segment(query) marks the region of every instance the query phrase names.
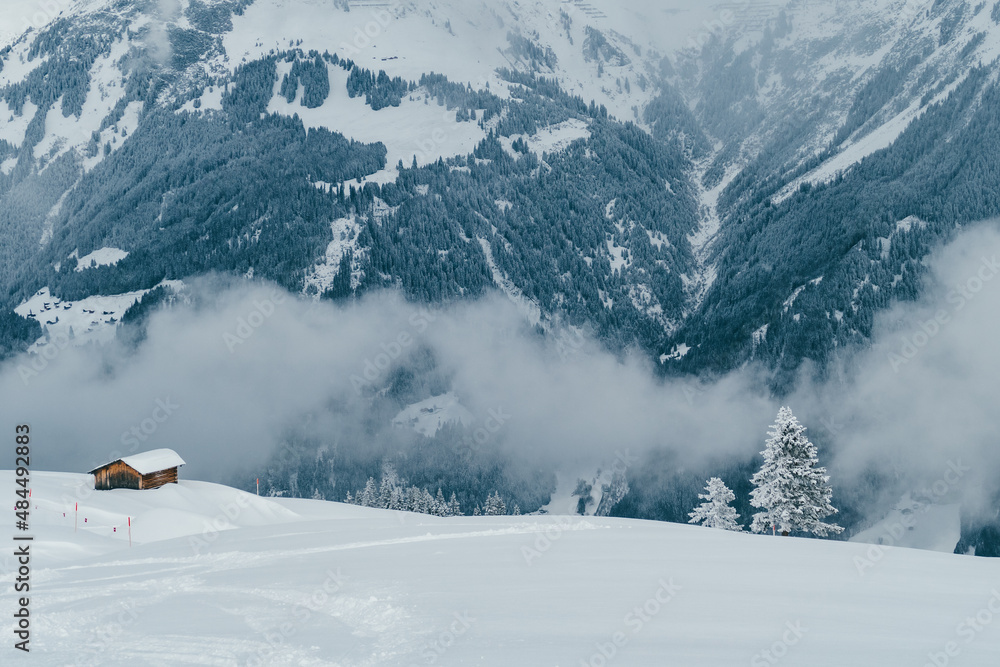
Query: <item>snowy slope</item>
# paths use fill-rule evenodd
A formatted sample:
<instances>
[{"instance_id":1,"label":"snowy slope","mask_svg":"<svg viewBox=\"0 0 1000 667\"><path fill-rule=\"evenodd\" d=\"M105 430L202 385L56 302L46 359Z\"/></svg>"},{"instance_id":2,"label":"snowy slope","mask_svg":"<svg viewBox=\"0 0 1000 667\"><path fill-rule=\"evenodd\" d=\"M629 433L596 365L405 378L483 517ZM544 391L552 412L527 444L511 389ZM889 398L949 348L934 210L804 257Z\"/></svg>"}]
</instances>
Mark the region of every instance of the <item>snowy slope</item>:
<instances>
[{"instance_id":1,"label":"snowy slope","mask_svg":"<svg viewBox=\"0 0 1000 667\"><path fill-rule=\"evenodd\" d=\"M74 0L4 0L0 5L0 49L9 44L30 28L38 30L46 25L59 15L59 13L79 3Z\"/></svg>"},{"instance_id":2,"label":"snowy slope","mask_svg":"<svg viewBox=\"0 0 1000 667\"><path fill-rule=\"evenodd\" d=\"M142 290L114 295L94 295L74 302L66 301L52 295L46 286L14 309L15 313L27 319L33 319L39 322L52 340L56 337L81 345L91 342L106 343L114 340L116 329L124 313L150 290ZM160 284L176 291L183 287L182 281L165 281ZM37 352L46 342L44 336L30 347L28 352Z\"/></svg>"},{"instance_id":3,"label":"snowy slope","mask_svg":"<svg viewBox=\"0 0 1000 667\"><path fill-rule=\"evenodd\" d=\"M128 252L117 248L109 247L105 247L94 251L84 256L77 259L76 271L82 271L89 268L93 268L101 266L112 266L128 256Z\"/></svg>"},{"instance_id":4,"label":"snowy slope","mask_svg":"<svg viewBox=\"0 0 1000 667\"><path fill-rule=\"evenodd\" d=\"M988 65L1000 57L1000 24L991 18L995 3L958 3L961 17L949 40L944 38L952 7L942 2L931 3L920 0L874 0L863 3L794 2L786 6L790 33L775 42L800 64L793 78L774 73L758 90L757 100L767 114L785 115L797 106L805 112L826 89L840 91L824 100L831 115L817 125L808 143L800 147L799 158L815 155L827 147L848 115L854 96L872 79L889 68L907 70L904 79L882 105L817 167L791 182L774 198L776 203L783 201L803 183L826 183L874 153L891 145L933 103L942 101L964 80L971 65ZM762 145L761 136L769 132L762 128L745 142L749 154ZM905 60L916 56L918 63L908 71ZM838 35L839 44L828 42L831 35Z\"/></svg>"},{"instance_id":5,"label":"snowy slope","mask_svg":"<svg viewBox=\"0 0 1000 667\"><path fill-rule=\"evenodd\" d=\"M278 94L284 71L292 66L288 63L282 63L268 111L289 116L297 114L306 127L322 127L339 132L348 138L367 143L383 143L387 149L385 182L395 181L397 164L400 160L409 167L415 158L419 165L425 165L443 157L469 154L485 136L483 130L474 122L456 122L456 110L448 110L434 103L426 104L427 90L420 90L404 98L400 106L373 111L361 97L349 98L347 87L348 73L338 66L328 65L331 93L321 106L312 109L301 106L301 86L297 98L290 102Z\"/></svg>"},{"instance_id":6,"label":"snowy slope","mask_svg":"<svg viewBox=\"0 0 1000 667\"><path fill-rule=\"evenodd\" d=\"M112 123L104 123L125 93L123 62L133 45L128 39L120 38L91 65L86 96L79 114L64 116L60 103L51 107L44 118L44 137L34 146L33 155L42 167L68 151L76 151L84 170L91 170L105 158L103 150L89 156L84 149L95 137L101 145L110 144L110 151L117 150L138 125L141 102L134 102L127 105L121 118ZM24 3L24 14L5 6L0 12L10 12L18 34L28 22L26 17L35 17L30 21L31 31L38 31L60 15L71 15L78 22L107 19L107 16L125 12L124 6L115 6L116 12L107 12L106 4L100 0L36 0ZM49 56L33 57L30 51L34 39L21 39L6 56L0 69L0 87L21 82L30 73L47 60ZM25 130L36 114L37 105L26 104L20 115L13 114L5 101L0 108L4 123L0 127L0 137L18 148L24 140ZM6 174L14 166L9 162L0 166ZM137 28L149 21L143 17L132 25ZM11 30L10 24L0 21L3 30Z\"/></svg>"},{"instance_id":7,"label":"snowy slope","mask_svg":"<svg viewBox=\"0 0 1000 667\"><path fill-rule=\"evenodd\" d=\"M82 475L34 473L33 631L31 665L241 664L338 666L479 665L695 665L709 667L770 664L780 654L782 665L816 667L922 665L949 645L964 665L994 665L1000 648L1000 625L984 623L971 626L964 620L1000 603L995 560L847 543L733 534L696 527L625 520L558 517L472 517L444 519L307 500L262 499L216 485L188 482L151 491L87 492L88 478ZM78 496L95 527L74 531L58 509ZM132 547L108 526L122 526L128 514L136 518ZM13 496L10 471L0 474L0 494ZM5 556L3 585L13 581L11 556ZM0 662L14 662L13 648L5 641ZM5 618L2 631L9 636L13 623ZM879 554L872 568L858 566Z\"/></svg>"},{"instance_id":8,"label":"snowy slope","mask_svg":"<svg viewBox=\"0 0 1000 667\"><path fill-rule=\"evenodd\" d=\"M474 417L470 411L460 403L459 398L451 391L408 406L397 414L393 420L393 425L399 428L411 428L415 431L427 437L432 437L445 425L451 423L466 425L473 423Z\"/></svg>"},{"instance_id":9,"label":"snowy slope","mask_svg":"<svg viewBox=\"0 0 1000 667\"><path fill-rule=\"evenodd\" d=\"M591 495L593 502L587 504L584 515L593 516L600 505L603 494L602 486L611 482L612 470L602 470L595 474L591 471L576 474L556 473L556 487L549 502L539 510L539 514L564 515L577 515L579 496L574 494L580 479L591 485Z\"/></svg>"},{"instance_id":10,"label":"snowy slope","mask_svg":"<svg viewBox=\"0 0 1000 667\"><path fill-rule=\"evenodd\" d=\"M913 502L908 496L881 521L852 537L851 541L938 551L952 554L961 537L961 506L957 504L939 505Z\"/></svg>"},{"instance_id":11,"label":"snowy slope","mask_svg":"<svg viewBox=\"0 0 1000 667\"><path fill-rule=\"evenodd\" d=\"M431 3L351 1L351 12L344 12L335 0L256 0L242 17L234 18L234 29L223 38L229 66L260 57L271 50L287 48L290 41L302 40L299 49L336 52L370 69L383 69L390 75L416 81L427 72L443 73L455 81L483 88L488 82L495 93L506 87L495 71L502 67L521 69L525 65L509 52L508 33L517 31L552 49L557 60L551 72L569 92L604 103L613 114L631 120L633 106L642 95L621 93L614 82L617 77L654 74L652 68L660 64L654 53L689 48L712 21L719 21L724 9L684 0L665 0L654 3L620 3L609 0L591 0L587 2L494 0L482 3L442 0ZM585 62L580 54L588 26L601 32L629 57L630 63L608 67L600 76L596 62ZM724 27L741 26L736 13ZM569 17L570 29L564 28L562 13Z\"/></svg>"}]
</instances>

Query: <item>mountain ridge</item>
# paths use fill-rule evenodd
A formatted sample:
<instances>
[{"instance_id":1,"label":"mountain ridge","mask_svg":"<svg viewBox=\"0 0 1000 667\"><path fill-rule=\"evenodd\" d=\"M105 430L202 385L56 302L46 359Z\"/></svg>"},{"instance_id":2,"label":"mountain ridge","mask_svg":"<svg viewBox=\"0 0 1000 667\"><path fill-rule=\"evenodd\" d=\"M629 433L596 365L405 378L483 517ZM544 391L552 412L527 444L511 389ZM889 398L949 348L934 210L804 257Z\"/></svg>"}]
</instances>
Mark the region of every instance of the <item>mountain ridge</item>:
<instances>
[{"instance_id":1,"label":"mountain ridge","mask_svg":"<svg viewBox=\"0 0 1000 667\"><path fill-rule=\"evenodd\" d=\"M387 286L401 287L411 300L435 303L501 289L549 320L591 329L613 349L638 344L669 373L724 372L755 360L774 370L774 389L788 388L804 359L824 367L835 354L867 345L875 312L920 294L921 259L956 227L1000 213L997 172L989 145L971 146L979 173L941 174L935 165L959 159L949 145L989 135L1000 38L996 7L948 1L881 0L875 3L749 2L692 9L690 4L543 2L526 7L500 0L479 5L219 0L215 2L74 3L45 25L8 46L0 75L0 115L12 119L0 132L0 234L12 240L0 261L7 297L7 349L22 349L44 333L10 319L10 311L44 286L66 299L131 292L213 270L274 280L291 291L340 298ZM58 269L74 251L84 255L106 247L131 253L119 263L71 276ZM934 204L941 187L953 188L952 203ZM334 21L303 21L318 11ZM264 162L278 167L262 178ZM255 194L237 187L255 181Z\"/></svg>"}]
</instances>

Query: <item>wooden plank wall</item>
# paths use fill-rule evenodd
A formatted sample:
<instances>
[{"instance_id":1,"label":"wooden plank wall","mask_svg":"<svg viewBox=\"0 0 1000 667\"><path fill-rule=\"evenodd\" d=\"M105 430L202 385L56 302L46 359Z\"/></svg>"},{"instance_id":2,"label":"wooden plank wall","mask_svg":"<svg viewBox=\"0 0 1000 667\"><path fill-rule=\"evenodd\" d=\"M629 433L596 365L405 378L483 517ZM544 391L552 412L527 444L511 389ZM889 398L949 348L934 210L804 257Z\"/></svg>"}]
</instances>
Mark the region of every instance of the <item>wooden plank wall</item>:
<instances>
[{"instance_id":1,"label":"wooden plank wall","mask_svg":"<svg viewBox=\"0 0 1000 667\"><path fill-rule=\"evenodd\" d=\"M178 468L174 467L145 475L141 475L122 461L116 461L94 472L95 478L95 490L108 490L118 488L137 489L150 489L159 487L169 483L178 483Z\"/></svg>"},{"instance_id":2,"label":"wooden plank wall","mask_svg":"<svg viewBox=\"0 0 1000 667\"><path fill-rule=\"evenodd\" d=\"M168 469L141 476L141 484L139 488L144 489L150 489L159 487L169 483L177 483L178 479L178 467L173 467Z\"/></svg>"},{"instance_id":3,"label":"wooden plank wall","mask_svg":"<svg viewBox=\"0 0 1000 667\"><path fill-rule=\"evenodd\" d=\"M141 477L136 471L123 462L117 461L95 471L95 490L109 490L115 488L141 489Z\"/></svg>"}]
</instances>

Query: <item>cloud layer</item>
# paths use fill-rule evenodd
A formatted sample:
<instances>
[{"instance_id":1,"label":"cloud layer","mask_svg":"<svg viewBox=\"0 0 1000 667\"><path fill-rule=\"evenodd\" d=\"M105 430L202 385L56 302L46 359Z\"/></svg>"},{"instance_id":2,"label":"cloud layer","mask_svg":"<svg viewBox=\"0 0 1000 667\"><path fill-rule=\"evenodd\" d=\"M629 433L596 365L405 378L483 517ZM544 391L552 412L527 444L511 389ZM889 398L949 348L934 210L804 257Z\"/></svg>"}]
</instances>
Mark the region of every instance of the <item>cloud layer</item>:
<instances>
[{"instance_id":1,"label":"cloud layer","mask_svg":"<svg viewBox=\"0 0 1000 667\"><path fill-rule=\"evenodd\" d=\"M204 279L190 283L194 301L155 313L148 322L148 338L133 352L119 346L63 350L36 375L21 378L26 359L11 360L0 375L0 394L9 433L15 423L30 423L35 435L35 468L81 472L124 453L171 446L188 461L187 477L220 480L264 463L287 431L336 407L339 415L365 414L372 392L384 386L393 370L416 359L433 360L441 386L427 387L427 394L453 390L477 422L485 422L492 410L506 414L504 442L516 452L573 466L608 461L617 450L668 447L684 454L692 465L727 457L748 458L759 450L779 403L763 394L752 369L734 373L706 387L690 381L658 381L649 361L639 355L614 356L574 330L539 336L502 296L431 311L407 303L394 293L379 293L347 305L306 301L262 284ZM932 256L926 296L921 302L898 305L880 317L875 346L854 358L836 382L803 388L785 400L832 451L831 471L851 476L873 466L921 485L941 477L955 459L974 467L962 488L982 490L988 474L999 469L997 391L1000 351L996 341L1000 307L1000 277L995 270L1000 241L995 225L971 230ZM370 445L360 438L352 447Z\"/></svg>"}]
</instances>

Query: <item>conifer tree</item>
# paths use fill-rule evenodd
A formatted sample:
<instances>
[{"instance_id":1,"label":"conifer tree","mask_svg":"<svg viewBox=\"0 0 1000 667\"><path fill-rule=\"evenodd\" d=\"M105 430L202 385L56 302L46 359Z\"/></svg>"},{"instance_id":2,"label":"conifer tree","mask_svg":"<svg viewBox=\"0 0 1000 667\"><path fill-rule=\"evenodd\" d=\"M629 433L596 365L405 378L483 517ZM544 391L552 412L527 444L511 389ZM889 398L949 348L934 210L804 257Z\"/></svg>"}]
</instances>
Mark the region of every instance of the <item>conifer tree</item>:
<instances>
[{"instance_id":1,"label":"conifer tree","mask_svg":"<svg viewBox=\"0 0 1000 667\"><path fill-rule=\"evenodd\" d=\"M788 407L782 407L771 430L763 453L764 461L762 467L752 478L751 505L764 510L753 515L751 530L758 533L778 529L784 536L794 531L814 533L819 536L839 533L844 529L836 524L824 523L823 519L838 512L831 504L832 492L825 468L818 465L817 450L804 434L806 428L800 424Z\"/></svg>"},{"instance_id":2,"label":"conifer tree","mask_svg":"<svg viewBox=\"0 0 1000 667\"><path fill-rule=\"evenodd\" d=\"M393 489L393 487L388 477L387 478L384 474L381 481L377 498L377 506L381 508L390 508Z\"/></svg>"},{"instance_id":3,"label":"conifer tree","mask_svg":"<svg viewBox=\"0 0 1000 667\"><path fill-rule=\"evenodd\" d=\"M461 516L462 514L461 508L456 496L455 492L452 492L451 496L448 503L448 514L451 516Z\"/></svg>"},{"instance_id":4,"label":"conifer tree","mask_svg":"<svg viewBox=\"0 0 1000 667\"><path fill-rule=\"evenodd\" d=\"M486 515L493 516L506 515L507 511L505 503L495 490L487 499L483 509L483 514Z\"/></svg>"},{"instance_id":5,"label":"conifer tree","mask_svg":"<svg viewBox=\"0 0 1000 667\"><path fill-rule=\"evenodd\" d=\"M743 531L743 526L738 523L739 515L730 504L735 498L735 494L728 488L720 478L714 477L708 480L705 495L700 493L698 497L706 501L689 514L690 518L689 523L699 523L707 527L733 531Z\"/></svg>"},{"instance_id":6,"label":"conifer tree","mask_svg":"<svg viewBox=\"0 0 1000 667\"><path fill-rule=\"evenodd\" d=\"M369 477L364 489L358 497L358 504L367 507L373 507L378 499L374 478Z\"/></svg>"}]
</instances>

